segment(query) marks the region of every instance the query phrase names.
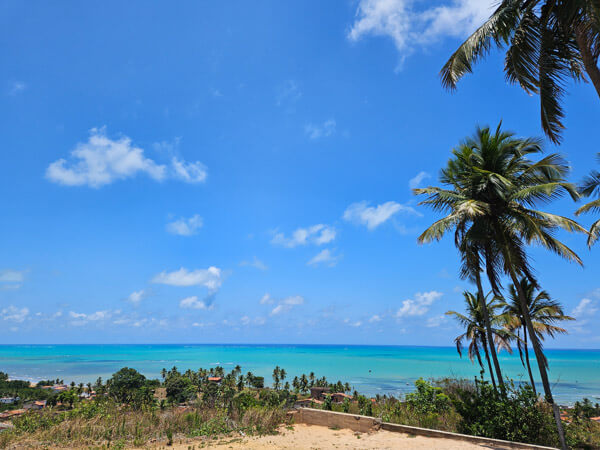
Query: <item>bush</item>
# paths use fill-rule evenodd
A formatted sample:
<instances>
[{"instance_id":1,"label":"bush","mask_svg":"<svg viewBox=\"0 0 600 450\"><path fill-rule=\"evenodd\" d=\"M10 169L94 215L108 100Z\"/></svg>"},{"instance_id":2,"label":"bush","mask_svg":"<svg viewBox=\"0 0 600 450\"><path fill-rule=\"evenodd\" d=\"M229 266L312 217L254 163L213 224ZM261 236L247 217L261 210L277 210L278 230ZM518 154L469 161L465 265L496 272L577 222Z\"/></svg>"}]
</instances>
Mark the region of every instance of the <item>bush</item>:
<instances>
[{"instance_id":1,"label":"bush","mask_svg":"<svg viewBox=\"0 0 600 450\"><path fill-rule=\"evenodd\" d=\"M514 383L510 382L506 386L506 393L498 392L487 382L482 379L476 379L472 389L458 389L453 397L453 402L457 411L462 417L459 427L460 432L473 435L519 442L553 446L558 443L558 439L552 412L548 405L539 402L530 385L525 384L515 388Z\"/></svg>"},{"instance_id":2,"label":"bush","mask_svg":"<svg viewBox=\"0 0 600 450\"><path fill-rule=\"evenodd\" d=\"M407 404L416 412L422 414L437 414L448 411L451 406L450 398L446 395L440 387L435 387L421 378L415 382L416 392L407 394L406 399Z\"/></svg>"}]
</instances>

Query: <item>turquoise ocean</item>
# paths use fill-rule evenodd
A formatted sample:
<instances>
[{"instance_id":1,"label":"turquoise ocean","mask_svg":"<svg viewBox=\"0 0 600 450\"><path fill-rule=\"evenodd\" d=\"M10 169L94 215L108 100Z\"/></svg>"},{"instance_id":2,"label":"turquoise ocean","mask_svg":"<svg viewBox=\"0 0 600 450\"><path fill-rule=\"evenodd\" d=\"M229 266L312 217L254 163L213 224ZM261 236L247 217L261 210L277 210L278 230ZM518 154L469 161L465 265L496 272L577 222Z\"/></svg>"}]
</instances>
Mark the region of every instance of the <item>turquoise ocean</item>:
<instances>
[{"instance_id":1,"label":"turquoise ocean","mask_svg":"<svg viewBox=\"0 0 600 450\"><path fill-rule=\"evenodd\" d=\"M454 347L378 346L312 345L208 345L0 345L0 371L8 373L10 378L33 380L62 378L67 382L94 382L99 376L106 379L123 366L133 367L148 377L158 378L162 368L176 367L181 370L215 367L219 364L228 370L239 364L244 372L250 371L270 382L273 368L277 365L287 370L289 381L296 375L313 372L319 377L326 376L331 381L349 382L353 388L366 395L385 394L401 395L411 391L414 381L419 378L462 377L471 378L479 374L479 366L470 362L467 357L460 359ZM570 404L585 397L600 402L600 350L569 350L547 349L546 353L550 364L550 377L557 402L564 404ZM516 381L527 380L527 374L517 354L503 352L500 356L501 365L508 376Z\"/></svg>"}]
</instances>

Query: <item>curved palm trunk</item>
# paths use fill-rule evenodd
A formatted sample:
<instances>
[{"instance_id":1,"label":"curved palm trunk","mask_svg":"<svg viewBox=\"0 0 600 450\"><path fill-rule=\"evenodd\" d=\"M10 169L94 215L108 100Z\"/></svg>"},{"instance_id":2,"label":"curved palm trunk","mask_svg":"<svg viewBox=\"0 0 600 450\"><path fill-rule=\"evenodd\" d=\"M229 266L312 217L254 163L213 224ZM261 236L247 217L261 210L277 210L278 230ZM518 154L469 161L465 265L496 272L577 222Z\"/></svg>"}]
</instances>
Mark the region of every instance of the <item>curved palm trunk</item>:
<instances>
[{"instance_id":1,"label":"curved palm trunk","mask_svg":"<svg viewBox=\"0 0 600 450\"><path fill-rule=\"evenodd\" d=\"M496 383L492 367L488 349L487 338L486 340L484 336L483 342L484 350L490 374L491 379L494 389L496 389Z\"/></svg>"},{"instance_id":2,"label":"curved palm trunk","mask_svg":"<svg viewBox=\"0 0 600 450\"><path fill-rule=\"evenodd\" d=\"M478 296L482 306L482 311L483 313L486 331L487 341L490 344L489 347L491 355L494 365L497 377L498 383L501 389L504 390L504 384L499 363L498 360L496 350L494 344L491 328L491 325L489 317L489 313L485 299L481 282L480 274L477 270L475 277L478 291Z\"/></svg>"},{"instance_id":3,"label":"curved palm trunk","mask_svg":"<svg viewBox=\"0 0 600 450\"><path fill-rule=\"evenodd\" d=\"M535 333L531 319L529 314L529 310L526 298L513 267L509 266L509 273L514 285L517 290L526 327L529 333L536 358L545 395L545 399L552 407L562 449L567 449L562 422L560 416L560 411L558 407L554 402L547 372L546 367L544 363L545 359L538 339Z\"/></svg>"},{"instance_id":4,"label":"curved palm trunk","mask_svg":"<svg viewBox=\"0 0 600 450\"><path fill-rule=\"evenodd\" d=\"M525 326L523 331L524 335L524 345L525 357L531 385L534 393L537 397L537 393L533 376L530 363L528 349L528 343L527 330Z\"/></svg>"}]
</instances>

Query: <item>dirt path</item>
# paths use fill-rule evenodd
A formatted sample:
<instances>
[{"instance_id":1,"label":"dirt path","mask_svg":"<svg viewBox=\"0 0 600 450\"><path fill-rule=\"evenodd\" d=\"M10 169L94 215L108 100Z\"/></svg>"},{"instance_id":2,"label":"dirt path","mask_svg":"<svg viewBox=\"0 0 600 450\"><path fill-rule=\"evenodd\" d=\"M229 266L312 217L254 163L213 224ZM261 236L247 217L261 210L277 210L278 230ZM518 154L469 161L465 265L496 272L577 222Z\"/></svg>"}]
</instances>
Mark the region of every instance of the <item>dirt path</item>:
<instances>
[{"instance_id":1,"label":"dirt path","mask_svg":"<svg viewBox=\"0 0 600 450\"><path fill-rule=\"evenodd\" d=\"M333 430L325 427L297 424L293 426L293 430L283 427L277 435L254 437L227 438L209 443L205 441L189 442L173 445L173 449L182 450L206 448L223 449L249 449L253 450L282 449L314 450L319 449L436 449L456 450L461 449L476 449L491 448L487 446L482 446L470 443L436 438L430 438L380 430L372 433L356 433L349 430Z\"/></svg>"}]
</instances>

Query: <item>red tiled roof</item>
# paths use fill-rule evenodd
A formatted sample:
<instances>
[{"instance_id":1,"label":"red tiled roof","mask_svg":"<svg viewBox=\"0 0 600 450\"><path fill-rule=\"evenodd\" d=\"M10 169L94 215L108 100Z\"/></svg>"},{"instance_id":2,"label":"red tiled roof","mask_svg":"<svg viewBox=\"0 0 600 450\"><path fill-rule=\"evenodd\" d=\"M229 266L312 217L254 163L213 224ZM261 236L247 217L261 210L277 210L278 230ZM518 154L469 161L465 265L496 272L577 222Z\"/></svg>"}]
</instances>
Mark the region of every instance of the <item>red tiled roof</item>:
<instances>
[{"instance_id":1,"label":"red tiled roof","mask_svg":"<svg viewBox=\"0 0 600 450\"><path fill-rule=\"evenodd\" d=\"M217 382L222 380L222 377L208 377L208 381L213 381Z\"/></svg>"}]
</instances>

